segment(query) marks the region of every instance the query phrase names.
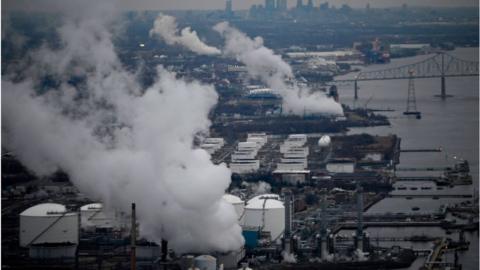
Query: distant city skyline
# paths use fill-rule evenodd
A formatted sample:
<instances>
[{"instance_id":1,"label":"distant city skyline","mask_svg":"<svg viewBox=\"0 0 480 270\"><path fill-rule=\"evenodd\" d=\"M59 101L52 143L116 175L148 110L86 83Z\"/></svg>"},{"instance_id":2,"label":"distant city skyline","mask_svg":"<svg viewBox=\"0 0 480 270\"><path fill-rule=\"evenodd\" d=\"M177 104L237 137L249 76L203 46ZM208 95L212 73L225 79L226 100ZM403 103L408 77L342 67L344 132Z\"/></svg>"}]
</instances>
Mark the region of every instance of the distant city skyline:
<instances>
[{"instance_id":1,"label":"distant city skyline","mask_svg":"<svg viewBox=\"0 0 480 270\"><path fill-rule=\"evenodd\" d=\"M399 7L406 3L409 6L455 7L478 7L478 1L476 0L379 0L313 0L314 5L318 7L322 3L327 2L331 5L339 7L346 4L354 8L364 8L369 3L371 8L376 8ZM170 1L164 0L137 0L135 1L123 0L112 1L118 6L125 10L216 10L220 10L225 8L226 0L205 0L201 1L183 0ZM55 6L65 6L66 2L70 2L75 6L79 4L72 0L22 0L8 1L2 1L2 9L27 10L55 10ZM232 10L243 10L248 9L255 4L265 5L265 0L232 0ZM287 0L288 8L294 7L297 1L295 0ZM86 0L81 3L88 4L96 4L99 2L92 0ZM305 6L308 1L303 0Z\"/></svg>"}]
</instances>

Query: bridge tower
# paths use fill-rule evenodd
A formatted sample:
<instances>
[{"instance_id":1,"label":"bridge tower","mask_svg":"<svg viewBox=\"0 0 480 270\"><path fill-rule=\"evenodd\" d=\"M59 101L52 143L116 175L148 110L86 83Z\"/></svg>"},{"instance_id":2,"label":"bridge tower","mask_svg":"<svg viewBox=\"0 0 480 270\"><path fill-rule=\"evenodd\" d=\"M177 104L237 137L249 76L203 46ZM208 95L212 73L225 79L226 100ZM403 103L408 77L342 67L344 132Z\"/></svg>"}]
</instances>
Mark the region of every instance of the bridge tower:
<instances>
[{"instance_id":1,"label":"bridge tower","mask_svg":"<svg viewBox=\"0 0 480 270\"><path fill-rule=\"evenodd\" d=\"M441 93L440 97L443 99L446 99L447 95L446 94L445 74L445 55L443 52L441 55Z\"/></svg>"},{"instance_id":2,"label":"bridge tower","mask_svg":"<svg viewBox=\"0 0 480 270\"><path fill-rule=\"evenodd\" d=\"M416 102L415 90L414 79L414 71L409 69L408 95L407 98L407 103L406 110L403 115L415 115L417 119L421 119L421 113L417 111Z\"/></svg>"},{"instance_id":3,"label":"bridge tower","mask_svg":"<svg viewBox=\"0 0 480 270\"><path fill-rule=\"evenodd\" d=\"M358 98L358 89L357 80L355 80L354 83L354 100L357 100Z\"/></svg>"}]
</instances>

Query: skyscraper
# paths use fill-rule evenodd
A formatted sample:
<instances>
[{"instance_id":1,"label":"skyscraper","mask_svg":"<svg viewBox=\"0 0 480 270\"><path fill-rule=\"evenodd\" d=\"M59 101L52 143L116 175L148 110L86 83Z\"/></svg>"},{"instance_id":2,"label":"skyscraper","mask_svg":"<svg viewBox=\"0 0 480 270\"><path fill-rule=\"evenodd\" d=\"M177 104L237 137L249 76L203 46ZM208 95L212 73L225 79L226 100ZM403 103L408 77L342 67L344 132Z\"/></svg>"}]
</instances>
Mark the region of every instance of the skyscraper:
<instances>
[{"instance_id":1,"label":"skyscraper","mask_svg":"<svg viewBox=\"0 0 480 270\"><path fill-rule=\"evenodd\" d=\"M265 0L265 8L267 12L273 12L275 8L275 0Z\"/></svg>"},{"instance_id":2,"label":"skyscraper","mask_svg":"<svg viewBox=\"0 0 480 270\"><path fill-rule=\"evenodd\" d=\"M281 11L286 11L287 9L287 0L277 0L276 5L278 10Z\"/></svg>"},{"instance_id":3,"label":"skyscraper","mask_svg":"<svg viewBox=\"0 0 480 270\"><path fill-rule=\"evenodd\" d=\"M228 15L226 16L230 16L232 13L232 0L226 0L226 2L225 13Z\"/></svg>"},{"instance_id":4,"label":"skyscraper","mask_svg":"<svg viewBox=\"0 0 480 270\"><path fill-rule=\"evenodd\" d=\"M307 5L308 9L312 9L314 5L313 4L313 0L308 0L308 4Z\"/></svg>"},{"instance_id":5,"label":"skyscraper","mask_svg":"<svg viewBox=\"0 0 480 270\"><path fill-rule=\"evenodd\" d=\"M297 0L296 8L302 8L303 6L303 1L301 0Z\"/></svg>"}]
</instances>

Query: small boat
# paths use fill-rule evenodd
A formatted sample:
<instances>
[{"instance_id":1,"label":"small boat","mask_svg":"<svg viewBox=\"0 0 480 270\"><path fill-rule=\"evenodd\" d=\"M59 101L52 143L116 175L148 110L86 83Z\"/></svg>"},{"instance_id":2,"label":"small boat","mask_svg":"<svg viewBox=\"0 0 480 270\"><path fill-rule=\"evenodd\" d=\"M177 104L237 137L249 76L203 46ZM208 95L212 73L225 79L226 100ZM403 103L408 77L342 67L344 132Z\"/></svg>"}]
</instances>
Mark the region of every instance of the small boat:
<instances>
[{"instance_id":1,"label":"small boat","mask_svg":"<svg viewBox=\"0 0 480 270\"><path fill-rule=\"evenodd\" d=\"M414 206L416 207L412 207L412 211L417 211L421 208Z\"/></svg>"},{"instance_id":2,"label":"small boat","mask_svg":"<svg viewBox=\"0 0 480 270\"><path fill-rule=\"evenodd\" d=\"M437 196L433 196L433 198L431 199L437 200L440 198Z\"/></svg>"}]
</instances>

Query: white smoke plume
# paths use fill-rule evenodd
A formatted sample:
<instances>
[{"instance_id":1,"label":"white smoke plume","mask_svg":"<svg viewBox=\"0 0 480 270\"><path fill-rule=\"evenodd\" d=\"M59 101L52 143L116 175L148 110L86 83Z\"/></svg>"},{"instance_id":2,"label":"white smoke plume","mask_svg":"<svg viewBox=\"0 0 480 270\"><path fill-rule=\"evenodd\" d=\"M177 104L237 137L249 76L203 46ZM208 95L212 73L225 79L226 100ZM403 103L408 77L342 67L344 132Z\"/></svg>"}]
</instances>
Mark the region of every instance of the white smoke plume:
<instances>
[{"instance_id":1,"label":"white smoke plume","mask_svg":"<svg viewBox=\"0 0 480 270\"><path fill-rule=\"evenodd\" d=\"M263 45L263 40L261 37L249 38L247 35L232 27L226 22L221 22L214 26L214 30L218 32L221 36L225 38L225 45L223 49L223 53L228 56L232 57L246 65L247 70L250 76L261 80L270 87L281 95L283 99L283 111L287 113L302 114L305 112L314 113L321 113L337 115L343 115L343 111L340 104L329 98L324 93L318 92L312 92L307 88L298 86L295 82L288 84L284 81L293 79L293 75L291 67L270 49Z\"/></svg>"},{"instance_id":2,"label":"white smoke plume","mask_svg":"<svg viewBox=\"0 0 480 270\"><path fill-rule=\"evenodd\" d=\"M220 50L215 47L208 45L201 41L196 32L189 27L185 27L179 32L175 17L167 15L160 13L154 22L154 26L150 31L150 36L161 37L167 44L172 45L178 44L198 54L212 55L221 54Z\"/></svg>"},{"instance_id":3,"label":"white smoke plume","mask_svg":"<svg viewBox=\"0 0 480 270\"><path fill-rule=\"evenodd\" d=\"M360 249L356 249L354 252L355 259L356 257L358 261L365 261L369 258L366 257L366 253L365 253L361 250Z\"/></svg>"},{"instance_id":4,"label":"white smoke plume","mask_svg":"<svg viewBox=\"0 0 480 270\"><path fill-rule=\"evenodd\" d=\"M189 251L221 251L236 250L244 244L234 207L222 200L222 196L229 185L231 172L224 164L214 165L205 150L193 148L193 138L199 132L207 132L210 124L208 113L216 103L218 96L213 86L202 84L196 81L187 82L158 66L156 82L147 89L142 89L134 75L123 67L114 49L108 22L102 17L95 17L90 13L87 18L71 20L67 17L58 32L63 47L55 50L46 47L29 53L33 60L22 81L13 81L7 76L2 77L2 122L3 146L14 153L22 163L39 176L49 175L60 169L65 171L78 189L91 198L101 200L107 208L114 208L129 212L131 202L137 203L137 213L141 234L151 240L158 241L163 238L170 242L170 246L178 252ZM44 74L50 74L60 83L57 87L43 94L38 91L37 87ZM66 82L73 76L85 79L75 86Z\"/></svg>"},{"instance_id":5,"label":"white smoke plume","mask_svg":"<svg viewBox=\"0 0 480 270\"><path fill-rule=\"evenodd\" d=\"M295 254L287 252L288 251L282 251L281 256L282 254L283 262L290 263L295 263L297 262Z\"/></svg>"},{"instance_id":6,"label":"white smoke plume","mask_svg":"<svg viewBox=\"0 0 480 270\"><path fill-rule=\"evenodd\" d=\"M255 195L259 195L263 194L268 193L271 191L271 186L269 183L262 181L257 182L259 183L251 183L250 187L252 191Z\"/></svg>"}]
</instances>

